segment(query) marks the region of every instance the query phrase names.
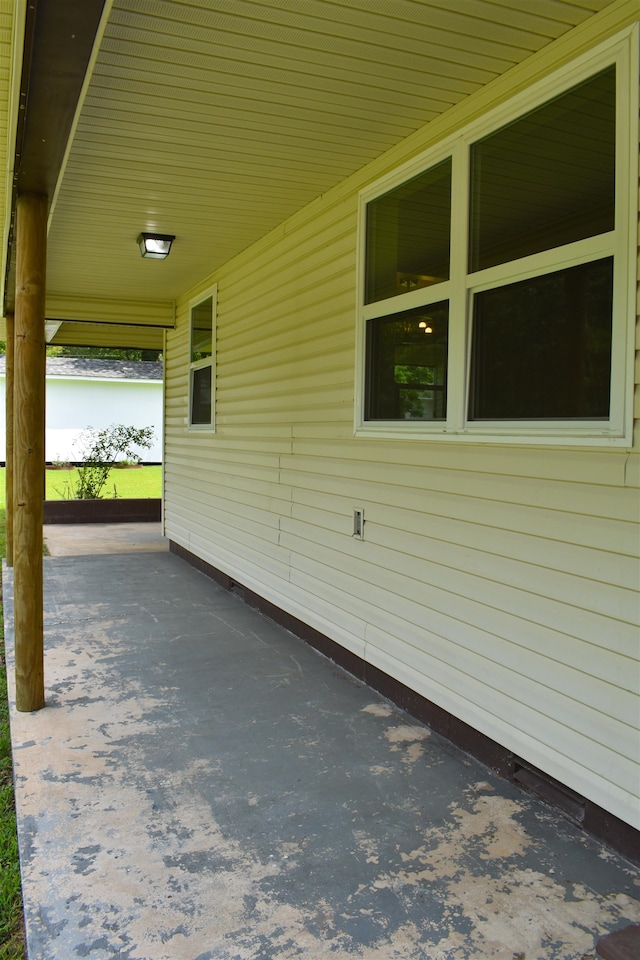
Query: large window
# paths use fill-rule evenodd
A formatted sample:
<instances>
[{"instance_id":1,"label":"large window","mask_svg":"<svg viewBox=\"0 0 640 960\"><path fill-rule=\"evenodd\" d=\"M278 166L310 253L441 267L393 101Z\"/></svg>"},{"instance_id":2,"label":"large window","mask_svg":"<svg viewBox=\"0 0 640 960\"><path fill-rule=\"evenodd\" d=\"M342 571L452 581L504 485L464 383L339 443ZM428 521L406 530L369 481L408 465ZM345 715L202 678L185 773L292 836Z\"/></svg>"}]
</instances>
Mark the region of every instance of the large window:
<instances>
[{"instance_id":1,"label":"large window","mask_svg":"<svg viewBox=\"0 0 640 960\"><path fill-rule=\"evenodd\" d=\"M215 289L206 297L192 304L190 311L190 393L189 422L190 426L211 429L214 425L215 365L214 367L215 335Z\"/></svg>"},{"instance_id":2,"label":"large window","mask_svg":"<svg viewBox=\"0 0 640 960\"><path fill-rule=\"evenodd\" d=\"M465 130L409 168L362 194L361 380L358 431L374 433L502 437L623 440L628 433L629 357L633 319L629 263L633 263L633 172L638 150L631 140L634 93L627 38L588 65L559 76L556 96L530 94L496 116Z\"/></svg>"}]
</instances>

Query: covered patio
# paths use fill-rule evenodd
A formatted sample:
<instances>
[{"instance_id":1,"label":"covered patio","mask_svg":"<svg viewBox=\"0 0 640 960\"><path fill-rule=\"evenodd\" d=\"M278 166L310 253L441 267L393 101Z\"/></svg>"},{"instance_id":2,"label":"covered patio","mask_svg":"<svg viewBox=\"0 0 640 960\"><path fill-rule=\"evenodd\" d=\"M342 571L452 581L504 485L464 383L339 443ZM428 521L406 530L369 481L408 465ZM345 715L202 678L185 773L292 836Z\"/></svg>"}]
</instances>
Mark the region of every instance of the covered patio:
<instances>
[{"instance_id":1,"label":"covered patio","mask_svg":"<svg viewBox=\"0 0 640 960\"><path fill-rule=\"evenodd\" d=\"M599 936L637 921L638 868L585 835L577 825L492 773L173 554L159 532L149 525L143 537L134 527L84 530L74 549L73 527L45 529L51 555L44 561L47 695L44 710L11 715L29 958L35 960L130 958L134 960L255 960L329 957L530 960L591 960ZM12 648L12 572L4 568L8 653Z\"/></svg>"}]
</instances>

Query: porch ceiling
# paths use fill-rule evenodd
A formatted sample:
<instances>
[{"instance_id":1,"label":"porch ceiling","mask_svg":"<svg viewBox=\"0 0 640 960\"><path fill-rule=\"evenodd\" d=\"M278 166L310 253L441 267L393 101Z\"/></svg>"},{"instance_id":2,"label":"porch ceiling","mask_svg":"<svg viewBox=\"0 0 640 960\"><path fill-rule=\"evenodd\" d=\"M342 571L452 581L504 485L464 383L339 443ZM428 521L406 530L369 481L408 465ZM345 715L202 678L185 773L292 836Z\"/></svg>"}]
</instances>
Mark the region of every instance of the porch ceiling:
<instances>
[{"instance_id":1,"label":"porch ceiling","mask_svg":"<svg viewBox=\"0 0 640 960\"><path fill-rule=\"evenodd\" d=\"M613 0L449 0L115 0L106 4L106 24L51 210L47 288L61 304L65 298L172 300L296 211L433 118L604 7ZM142 260L135 241L141 229L177 235L167 262Z\"/></svg>"}]
</instances>

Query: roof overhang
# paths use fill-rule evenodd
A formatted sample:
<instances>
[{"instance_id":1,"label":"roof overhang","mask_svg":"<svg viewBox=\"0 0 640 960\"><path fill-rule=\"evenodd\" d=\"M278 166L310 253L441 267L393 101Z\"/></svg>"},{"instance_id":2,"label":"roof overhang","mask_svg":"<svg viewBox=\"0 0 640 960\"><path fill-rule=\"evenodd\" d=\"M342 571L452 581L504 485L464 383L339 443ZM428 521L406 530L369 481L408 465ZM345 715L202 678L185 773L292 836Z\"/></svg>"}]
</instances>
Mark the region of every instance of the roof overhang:
<instances>
[{"instance_id":1,"label":"roof overhang","mask_svg":"<svg viewBox=\"0 0 640 960\"><path fill-rule=\"evenodd\" d=\"M22 32L21 68L16 119L13 172L11 188L10 219L4 265L4 311L13 310L15 294L15 201L18 193L33 193L45 195L51 200L54 196L105 5L105 0L84 0L80 3L57 0L29 0L29 4L20 3L16 5L15 35L18 43Z\"/></svg>"}]
</instances>

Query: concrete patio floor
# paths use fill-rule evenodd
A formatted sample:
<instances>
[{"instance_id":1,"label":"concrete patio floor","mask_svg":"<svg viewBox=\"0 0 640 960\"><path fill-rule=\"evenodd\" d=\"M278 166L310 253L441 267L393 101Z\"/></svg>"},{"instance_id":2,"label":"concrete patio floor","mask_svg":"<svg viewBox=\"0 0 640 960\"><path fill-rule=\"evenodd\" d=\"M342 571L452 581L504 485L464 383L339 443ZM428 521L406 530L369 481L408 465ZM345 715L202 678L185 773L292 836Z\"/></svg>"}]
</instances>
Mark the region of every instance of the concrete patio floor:
<instances>
[{"instance_id":1,"label":"concrete patio floor","mask_svg":"<svg viewBox=\"0 0 640 960\"><path fill-rule=\"evenodd\" d=\"M594 957L598 936L640 919L640 871L532 797L500 779L168 551L157 529L147 524L145 551L134 550L135 527L77 532L77 550L91 555L73 555L73 529L47 529L51 556L45 559L46 708L35 714L11 714L29 960L112 960L259 960L350 957L413 960L580 960ZM4 588L8 654L13 644L11 572L5 568Z\"/></svg>"}]
</instances>

